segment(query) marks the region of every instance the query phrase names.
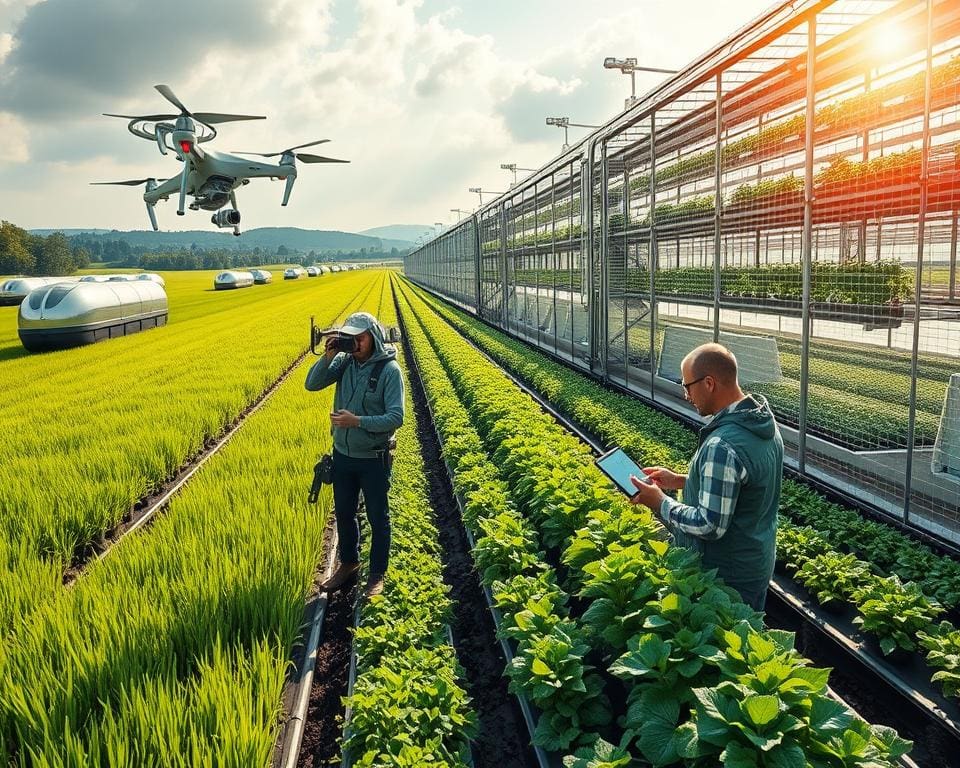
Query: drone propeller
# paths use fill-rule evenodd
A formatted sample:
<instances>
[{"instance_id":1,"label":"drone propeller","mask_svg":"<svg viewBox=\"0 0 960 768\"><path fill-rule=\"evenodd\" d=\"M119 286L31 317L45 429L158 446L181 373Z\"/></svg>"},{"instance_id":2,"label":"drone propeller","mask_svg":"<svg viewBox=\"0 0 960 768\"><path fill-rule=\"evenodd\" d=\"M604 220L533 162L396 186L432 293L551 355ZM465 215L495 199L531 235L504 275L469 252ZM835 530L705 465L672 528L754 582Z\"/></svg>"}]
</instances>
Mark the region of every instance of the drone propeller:
<instances>
[{"instance_id":1,"label":"drone propeller","mask_svg":"<svg viewBox=\"0 0 960 768\"><path fill-rule=\"evenodd\" d=\"M244 154L260 156L269 158L282 155L287 153L291 153L298 149L301 149L329 142L329 139L323 139L303 144L274 153L264 153L245 151L236 152L233 154ZM298 159L303 155L297 155Z\"/></svg>"},{"instance_id":2,"label":"drone propeller","mask_svg":"<svg viewBox=\"0 0 960 768\"><path fill-rule=\"evenodd\" d=\"M191 117L200 122L209 125L237 121L265 119L265 116L244 115L212 112L191 113L167 85L160 84L154 87L170 102L182 111L178 114L125 115L110 113L104 113L105 116L117 117L130 120L141 120L149 122L155 122L165 120L172 120L183 115Z\"/></svg>"},{"instance_id":3,"label":"drone propeller","mask_svg":"<svg viewBox=\"0 0 960 768\"><path fill-rule=\"evenodd\" d=\"M165 179L159 179L151 177L137 180L130 180L106 182L91 182L90 185L114 185L137 186L152 181L156 182L159 181L165 181Z\"/></svg>"},{"instance_id":4,"label":"drone propeller","mask_svg":"<svg viewBox=\"0 0 960 768\"><path fill-rule=\"evenodd\" d=\"M192 117L200 122L210 125L215 124L236 121L266 119L265 116L242 115L225 113L205 112L191 113L187 108L177 97L169 86L162 84L154 86L166 99L181 110L181 114Z\"/></svg>"},{"instance_id":5,"label":"drone propeller","mask_svg":"<svg viewBox=\"0 0 960 768\"><path fill-rule=\"evenodd\" d=\"M145 202L147 211L153 230L158 232L158 225L154 209L155 202L148 202L146 199L146 193L150 193L157 188L157 182L165 181L167 179L158 179L154 177L149 177L142 179L105 182L91 182L92 185L109 185L138 186L142 184L146 184Z\"/></svg>"},{"instance_id":6,"label":"drone propeller","mask_svg":"<svg viewBox=\"0 0 960 768\"><path fill-rule=\"evenodd\" d=\"M302 162L309 163L349 163L349 160L337 159L310 154L299 153L295 156Z\"/></svg>"}]
</instances>

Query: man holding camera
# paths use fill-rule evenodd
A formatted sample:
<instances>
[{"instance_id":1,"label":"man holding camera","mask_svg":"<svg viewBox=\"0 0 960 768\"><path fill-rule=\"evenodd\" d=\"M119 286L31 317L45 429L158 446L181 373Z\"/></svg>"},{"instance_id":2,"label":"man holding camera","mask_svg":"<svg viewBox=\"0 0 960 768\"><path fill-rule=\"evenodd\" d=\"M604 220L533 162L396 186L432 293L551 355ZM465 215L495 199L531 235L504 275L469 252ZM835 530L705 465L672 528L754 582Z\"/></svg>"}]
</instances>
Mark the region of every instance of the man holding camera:
<instances>
[{"instance_id":1,"label":"man holding camera","mask_svg":"<svg viewBox=\"0 0 960 768\"><path fill-rule=\"evenodd\" d=\"M334 409L330 416L334 441L332 481L339 544L340 566L322 587L331 592L349 582L359 569L359 534L358 515L359 494L362 489L371 533L370 566L365 595L369 597L382 593L388 563L391 531L388 505L393 437L404 419L404 392L402 376L394 348L385 346L384 331L374 316L364 311L349 315L344 326L326 339L324 355L309 370L305 385L308 391L319 391L336 382Z\"/></svg>"}]
</instances>

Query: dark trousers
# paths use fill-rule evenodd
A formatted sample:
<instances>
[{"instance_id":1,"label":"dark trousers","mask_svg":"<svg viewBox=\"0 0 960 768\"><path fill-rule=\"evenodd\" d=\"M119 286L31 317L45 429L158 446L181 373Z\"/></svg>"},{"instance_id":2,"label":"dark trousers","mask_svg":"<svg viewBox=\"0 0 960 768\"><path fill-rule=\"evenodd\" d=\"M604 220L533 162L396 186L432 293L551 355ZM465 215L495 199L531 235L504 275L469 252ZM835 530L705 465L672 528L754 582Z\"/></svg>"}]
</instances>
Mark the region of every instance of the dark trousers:
<instances>
[{"instance_id":1,"label":"dark trousers","mask_svg":"<svg viewBox=\"0 0 960 768\"><path fill-rule=\"evenodd\" d=\"M359 493L363 491L367 519L371 530L370 573L385 573L388 565L391 531L388 504L388 492L390 485L390 472L383 458L355 458L346 456L333 450L333 462L332 483L341 562L345 564L359 563L359 524L358 515Z\"/></svg>"}]
</instances>

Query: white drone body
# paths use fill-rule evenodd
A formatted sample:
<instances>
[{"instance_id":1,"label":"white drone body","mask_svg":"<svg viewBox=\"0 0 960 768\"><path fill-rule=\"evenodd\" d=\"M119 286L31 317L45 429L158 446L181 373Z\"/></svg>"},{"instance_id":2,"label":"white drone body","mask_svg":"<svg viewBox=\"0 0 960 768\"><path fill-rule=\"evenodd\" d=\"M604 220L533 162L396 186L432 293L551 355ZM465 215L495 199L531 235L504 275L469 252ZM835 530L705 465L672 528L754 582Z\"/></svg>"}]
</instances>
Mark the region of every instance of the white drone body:
<instances>
[{"instance_id":1,"label":"white drone body","mask_svg":"<svg viewBox=\"0 0 960 768\"><path fill-rule=\"evenodd\" d=\"M343 163L349 161L296 152L296 150L325 143L327 139L310 142L275 153L238 152L234 154L204 150L200 145L216 138L215 124L235 121L265 119L261 116L190 112L166 85L156 85L157 90L182 111L179 115L164 114L140 116L105 114L130 120L128 128L133 135L155 142L163 156L172 151L183 164L181 173L169 179L148 178L115 182L93 182L99 184L135 186L145 184L144 200L153 230L159 230L154 208L157 203L174 195L178 197L177 215L185 215L186 196L192 196L189 209L214 211L211 221L219 228L232 227L235 235L240 235L240 212L237 205L236 189L254 178L285 179L282 205L287 206L297 174L297 161L309 163ZM280 157L276 164L241 156ZM229 202L231 207L221 211Z\"/></svg>"}]
</instances>

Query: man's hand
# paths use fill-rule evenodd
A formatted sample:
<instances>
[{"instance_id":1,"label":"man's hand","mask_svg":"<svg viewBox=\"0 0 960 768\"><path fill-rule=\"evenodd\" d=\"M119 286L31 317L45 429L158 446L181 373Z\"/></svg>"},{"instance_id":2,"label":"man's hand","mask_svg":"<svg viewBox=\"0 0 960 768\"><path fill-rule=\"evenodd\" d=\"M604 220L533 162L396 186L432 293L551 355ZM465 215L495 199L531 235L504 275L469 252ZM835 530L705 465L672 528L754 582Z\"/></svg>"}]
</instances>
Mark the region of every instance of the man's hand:
<instances>
[{"instance_id":1,"label":"man's hand","mask_svg":"<svg viewBox=\"0 0 960 768\"><path fill-rule=\"evenodd\" d=\"M649 480L653 482L657 487L667 490L678 490L683 488L686 481L686 476L678 474L664 467L644 467L643 470Z\"/></svg>"},{"instance_id":2,"label":"man's hand","mask_svg":"<svg viewBox=\"0 0 960 768\"><path fill-rule=\"evenodd\" d=\"M631 503L636 504L642 504L648 507L655 512L659 510L663 500L666 496L663 492L660 487L652 483L644 482L631 474L630 480L637 490L636 494L630 498Z\"/></svg>"},{"instance_id":3,"label":"man's hand","mask_svg":"<svg viewBox=\"0 0 960 768\"><path fill-rule=\"evenodd\" d=\"M360 417L347 410L339 410L331 413L331 422L335 427L344 428L355 428L360 426Z\"/></svg>"},{"instance_id":4,"label":"man's hand","mask_svg":"<svg viewBox=\"0 0 960 768\"><path fill-rule=\"evenodd\" d=\"M332 361L338 352L336 348L336 337L332 335L326 337L324 357L328 362Z\"/></svg>"}]
</instances>

